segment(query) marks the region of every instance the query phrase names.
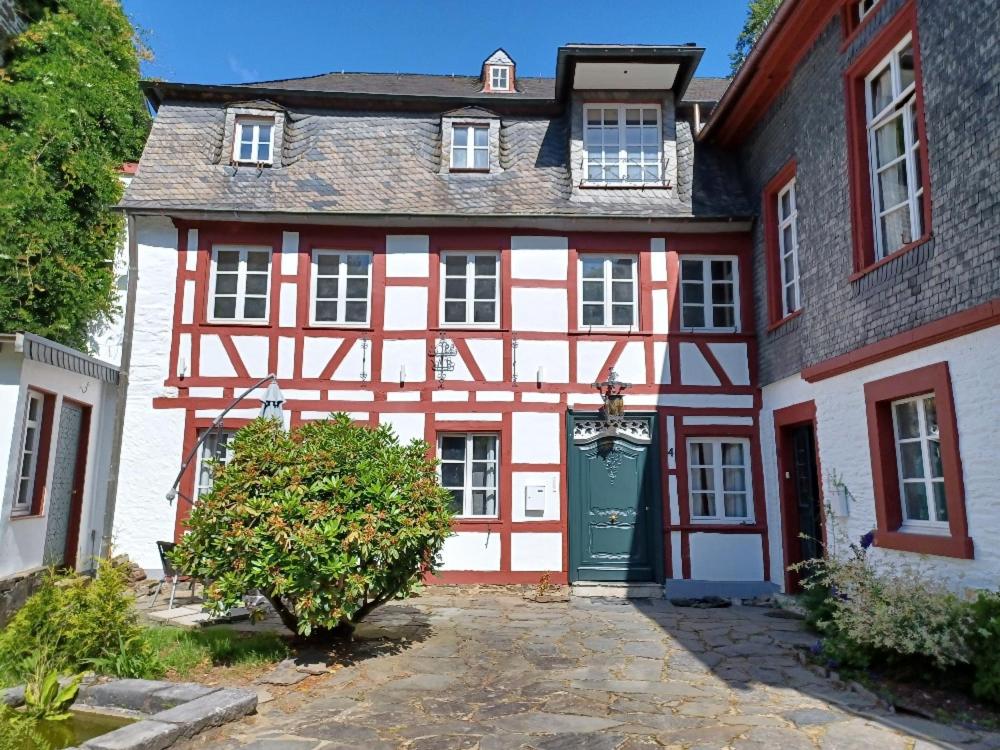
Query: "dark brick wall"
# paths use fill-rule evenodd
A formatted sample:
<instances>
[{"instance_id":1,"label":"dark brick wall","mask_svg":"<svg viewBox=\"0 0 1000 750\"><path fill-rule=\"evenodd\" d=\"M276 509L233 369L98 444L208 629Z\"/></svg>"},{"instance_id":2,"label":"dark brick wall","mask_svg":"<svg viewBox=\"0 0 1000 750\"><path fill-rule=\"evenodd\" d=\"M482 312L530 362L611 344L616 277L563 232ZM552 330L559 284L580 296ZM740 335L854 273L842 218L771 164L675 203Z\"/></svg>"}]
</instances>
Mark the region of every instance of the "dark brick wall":
<instances>
[{"instance_id":1,"label":"dark brick wall","mask_svg":"<svg viewBox=\"0 0 1000 750\"><path fill-rule=\"evenodd\" d=\"M760 340L760 374L762 385L796 373L805 367L1000 296L1000 11L995 0L968 0L956 3L939 0L918 0L918 32L924 83L932 200L932 241L852 283L849 278L853 271L847 147L847 119L843 71L904 3L900 0L882 0L878 15L842 53L843 38L839 14L824 30L784 91L742 147L743 176L752 202L759 212L762 188L792 157L797 160L798 221L803 314L770 334L766 299L765 246L761 222L754 227L756 327Z\"/></svg>"}]
</instances>

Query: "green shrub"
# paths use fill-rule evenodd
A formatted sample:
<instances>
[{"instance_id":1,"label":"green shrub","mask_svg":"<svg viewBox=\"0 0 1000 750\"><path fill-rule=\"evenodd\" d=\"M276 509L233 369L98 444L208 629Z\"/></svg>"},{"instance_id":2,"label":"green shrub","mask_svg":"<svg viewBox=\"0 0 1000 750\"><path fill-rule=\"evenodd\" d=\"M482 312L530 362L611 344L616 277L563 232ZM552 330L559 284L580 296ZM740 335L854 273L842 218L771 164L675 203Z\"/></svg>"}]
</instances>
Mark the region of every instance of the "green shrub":
<instances>
[{"instance_id":1,"label":"green shrub","mask_svg":"<svg viewBox=\"0 0 1000 750\"><path fill-rule=\"evenodd\" d=\"M124 660L149 660L152 654L143 634L128 588L125 570L108 560L100 560L96 579L80 576L60 576L50 572L39 590L31 597L0 634L0 682L11 684L25 681L38 671L41 662L47 670L73 673L91 669L118 675L114 665ZM139 676L134 673L120 676Z\"/></svg>"},{"instance_id":2,"label":"green shrub","mask_svg":"<svg viewBox=\"0 0 1000 750\"><path fill-rule=\"evenodd\" d=\"M383 603L409 594L425 573L434 570L435 559L451 529L450 494L438 484L435 462L428 457L428 446L419 440L401 446L389 426L371 428L354 425L345 414L327 420L307 423L286 433L276 420L258 419L235 435L233 459L217 469L212 491L199 499L187 524L189 530L175 550L174 561L184 572L208 583L207 598L220 610L241 605L243 595L255 589L267 597L287 627L304 636L348 636L357 622Z\"/></svg>"},{"instance_id":3,"label":"green shrub","mask_svg":"<svg viewBox=\"0 0 1000 750\"><path fill-rule=\"evenodd\" d=\"M970 606L972 614L972 634L970 639L972 652L971 660L974 669L973 692L976 697L1000 705L1000 594L983 592Z\"/></svg>"}]
</instances>

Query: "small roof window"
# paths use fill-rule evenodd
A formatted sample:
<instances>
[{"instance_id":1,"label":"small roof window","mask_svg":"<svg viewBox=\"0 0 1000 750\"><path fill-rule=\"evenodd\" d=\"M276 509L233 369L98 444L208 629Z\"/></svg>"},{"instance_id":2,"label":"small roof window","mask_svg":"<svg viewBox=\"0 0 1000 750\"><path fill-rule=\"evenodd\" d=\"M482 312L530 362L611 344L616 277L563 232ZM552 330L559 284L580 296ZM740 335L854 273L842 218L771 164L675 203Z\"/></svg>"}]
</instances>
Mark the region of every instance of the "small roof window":
<instances>
[{"instance_id":1,"label":"small roof window","mask_svg":"<svg viewBox=\"0 0 1000 750\"><path fill-rule=\"evenodd\" d=\"M483 91L489 93L510 93L515 91L515 61L502 49L498 49L484 61L482 77L483 83Z\"/></svg>"},{"instance_id":2,"label":"small roof window","mask_svg":"<svg viewBox=\"0 0 1000 750\"><path fill-rule=\"evenodd\" d=\"M233 161L242 164L271 164L273 159L274 119L265 117L238 116L235 122Z\"/></svg>"}]
</instances>

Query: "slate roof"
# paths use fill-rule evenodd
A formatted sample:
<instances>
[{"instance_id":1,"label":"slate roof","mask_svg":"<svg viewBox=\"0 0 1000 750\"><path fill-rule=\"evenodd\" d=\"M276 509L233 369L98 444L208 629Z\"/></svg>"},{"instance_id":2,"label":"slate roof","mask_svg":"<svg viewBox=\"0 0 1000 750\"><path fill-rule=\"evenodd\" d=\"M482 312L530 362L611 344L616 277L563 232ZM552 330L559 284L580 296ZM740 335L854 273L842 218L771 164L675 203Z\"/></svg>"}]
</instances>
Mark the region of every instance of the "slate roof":
<instances>
[{"instance_id":1,"label":"slate roof","mask_svg":"<svg viewBox=\"0 0 1000 750\"><path fill-rule=\"evenodd\" d=\"M305 214L352 214L488 217L570 217L711 218L748 217L751 212L741 191L734 163L710 148L695 143L686 120L678 121L678 175L675 189L572 189L569 165L569 117L502 117L500 133L500 174L439 174L441 154L441 114L340 110L287 113L281 165L274 168L232 167L222 155L225 112L223 104L201 103L168 103L160 107L137 172L120 205L128 209L230 211Z\"/></svg>"}]
</instances>

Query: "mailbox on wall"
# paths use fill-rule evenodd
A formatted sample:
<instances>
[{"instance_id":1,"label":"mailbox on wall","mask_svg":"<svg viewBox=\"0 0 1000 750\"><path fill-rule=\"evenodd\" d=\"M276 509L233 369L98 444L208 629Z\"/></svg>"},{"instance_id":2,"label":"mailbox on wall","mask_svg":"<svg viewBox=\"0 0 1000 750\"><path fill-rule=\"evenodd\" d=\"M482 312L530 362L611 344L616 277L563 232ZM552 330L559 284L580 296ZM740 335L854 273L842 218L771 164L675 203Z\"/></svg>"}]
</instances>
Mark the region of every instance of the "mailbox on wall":
<instances>
[{"instance_id":1,"label":"mailbox on wall","mask_svg":"<svg viewBox=\"0 0 1000 750\"><path fill-rule=\"evenodd\" d=\"M525 501L524 510L525 516L534 517L539 517L544 516L546 501L546 491L544 485L529 485L525 487Z\"/></svg>"}]
</instances>

